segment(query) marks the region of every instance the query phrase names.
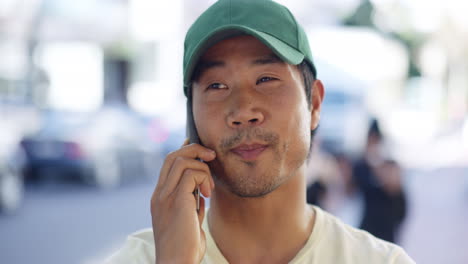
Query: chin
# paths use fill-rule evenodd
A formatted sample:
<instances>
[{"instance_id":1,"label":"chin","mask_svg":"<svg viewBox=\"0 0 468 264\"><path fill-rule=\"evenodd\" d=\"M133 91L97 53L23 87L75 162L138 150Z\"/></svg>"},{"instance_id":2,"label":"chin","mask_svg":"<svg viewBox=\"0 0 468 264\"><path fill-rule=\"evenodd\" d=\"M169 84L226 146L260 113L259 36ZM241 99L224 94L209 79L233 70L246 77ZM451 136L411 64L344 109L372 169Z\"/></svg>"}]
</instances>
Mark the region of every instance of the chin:
<instances>
[{"instance_id":1,"label":"chin","mask_svg":"<svg viewBox=\"0 0 468 264\"><path fill-rule=\"evenodd\" d=\"M281 184L276 184L273 182L264 182L261 184L252 183L239 181L227 181L223 180L223 185L227 188L229 192L239 197L246 198L260 198L265 196L274 191Z\"/></svg>"},{"instance_id":2,"label":"chin","mask_svg":"<svg viewBox=\"0 0 468 264\"><path fill-rule=\"evenodd\" d=\"M246 198L255 198L264 197L278 188L284 182L286 177L280 175L277 169L271 168L265 171L258 171L258 167L254 164L249 164L252 162L245 162L245 165L241 165L237 164L231 168L231 166L223 167L223 169L214 171L213 174L216 181L222 185L229 192L239 197ZM228 171L228 173L224 172Z\"/></svg>"}]
</instances>

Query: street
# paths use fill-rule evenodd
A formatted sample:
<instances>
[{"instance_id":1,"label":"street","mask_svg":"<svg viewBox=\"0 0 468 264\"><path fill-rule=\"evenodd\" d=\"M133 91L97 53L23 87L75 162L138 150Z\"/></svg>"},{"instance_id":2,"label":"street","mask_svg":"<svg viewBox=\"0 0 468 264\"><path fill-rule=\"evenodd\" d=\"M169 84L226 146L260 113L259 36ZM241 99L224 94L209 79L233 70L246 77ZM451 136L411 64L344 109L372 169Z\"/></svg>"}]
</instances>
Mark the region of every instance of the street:
<instances>
[{"instance_id":1,"label":"street","mask_svg":"<svg viewBox=\"0 0 468 264\"><path fill-rule=\"evenodd\" d=\"M468 263L468 251L466 250L468 243L468 168L453 168L449 169L442 169L431 171L421 171L408 174L407 183L407 189L409 197L409 213L402 229L401 244L409 254L415 259L417 263L432 264L440 263L463 264Z\"/></svg>"},{"instance_id":2,"label":"street","mask_svg":"<svg viewBox=\"0 0 468 264\"><path fill-rule=\"evenodd\" d=\"M127 235L139 229L151 226L151 221L149 207L149 200L154 188L153 182L140 182L127 184L115 190L103 191L77 183L50 183L28 186L26 192L23 207L16 215L0 217L0 249L1 263L19 264L24 263L46 263L51 264L98 263L98 260L114 251L122 245Z\"/></svg>"},{"instance_id":3,"label":"street","mask_svg":"<svg viewBox=\"0 0 468 264\"><path fill-rule=\"evenodd\" d=\"M0 217L0 262L5 264L40 263L54 264L97 263L112 252L122 246L127 235L139 229L151 226L149 207L149 201L155 182L141 181L129 183L115 190L103 191L77 183L42 183L27 186L23 206L16 215ZM430 172L418 171L408 172L405 180L410 202L409 214L402 231L401 244L418 263L432 264L441 263L461 264L468 263L468 253L465 249L468 241L468 169L444 169Z\"/></svg>"}]
</instances>

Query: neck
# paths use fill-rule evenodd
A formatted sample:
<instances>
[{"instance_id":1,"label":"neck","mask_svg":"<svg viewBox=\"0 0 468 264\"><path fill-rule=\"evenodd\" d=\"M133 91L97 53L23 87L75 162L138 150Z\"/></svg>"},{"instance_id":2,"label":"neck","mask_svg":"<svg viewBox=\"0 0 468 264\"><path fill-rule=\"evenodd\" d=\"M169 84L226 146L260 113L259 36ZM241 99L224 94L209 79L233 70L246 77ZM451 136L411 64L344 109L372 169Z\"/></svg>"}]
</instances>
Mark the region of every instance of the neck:
<instances>
[{"instance_id":1,"label":"neck","mask_svg":"<svg viewBox=\"0 0 468 264\"><path fill-rule=\"evenodd\" d=\"M229 263L250 263L254 262L273 263L284 263L290 261L306 243L312 231L314 211L306 204L306 194L305 167L300 169L300 173L293 176L274 191L262 197L254 198L245 198L234 195L222 187L216 188L212 195L211 206L208 215L210 231L220 250Z\"/></svg>"}]
</instances>

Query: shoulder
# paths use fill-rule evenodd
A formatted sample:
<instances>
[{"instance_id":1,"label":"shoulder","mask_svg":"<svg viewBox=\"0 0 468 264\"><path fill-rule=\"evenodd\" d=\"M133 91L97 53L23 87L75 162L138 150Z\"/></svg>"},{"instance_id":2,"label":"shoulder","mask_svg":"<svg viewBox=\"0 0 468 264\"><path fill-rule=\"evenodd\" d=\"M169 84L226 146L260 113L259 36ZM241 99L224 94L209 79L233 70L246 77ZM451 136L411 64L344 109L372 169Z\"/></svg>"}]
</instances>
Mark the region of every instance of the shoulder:
<instances>
[{"instance_id":1,"label":"shoulder","mask_svg":"<svg viewBox=\"0 0 468 264\"><path fill-rule=\"evenodd\" d=\"M153 232L152 228L145 228L147 229L142 229L133 233L134 234L129 235L127 239L128 240L138 241L139 242L147 245L153 247L154 245L154 239Z\"/></svg>"},{"instance_id":2,"label":"shoulder","mask_svg":"<svg viewBox=\"0 0 468 264\"><path fill-rule=\"evenodd\" d=\"M402 248L392 243L377 238L365 231L349 226L334 216L324 211L317 207L313 207L317 213L317 220L316 225L319 236L319 240L316 246L320 247L324 247L324 253L328 254L337 260L341 259L351 263L414 263Z\"/></svg>"},{"instance_id":3,"label":"shoulder","mask_svg":"<svg viewBox=\"0 0 468 264\"><path fill-rule=\"evenodd\" d=\"M106 264L140 263L138 264L155 263L155 256L154 243L153 232L151 228L147 228L136 232L128 236L126 241L122 248L121 248L104 262Z\"/></svg>"}]
</instances>

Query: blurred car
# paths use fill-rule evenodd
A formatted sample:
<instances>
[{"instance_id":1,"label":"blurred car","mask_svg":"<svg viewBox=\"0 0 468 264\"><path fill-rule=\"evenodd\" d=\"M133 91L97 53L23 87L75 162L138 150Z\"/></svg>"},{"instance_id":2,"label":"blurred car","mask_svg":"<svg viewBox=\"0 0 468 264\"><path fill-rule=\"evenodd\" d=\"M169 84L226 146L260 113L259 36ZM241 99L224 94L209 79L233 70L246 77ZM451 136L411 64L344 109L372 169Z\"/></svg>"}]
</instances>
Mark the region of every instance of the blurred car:
<instances>
[{"instance_id":1,"label":"blurred car","mask_svg":"<svg viewBox=\"0 0 468 264\"><path fill-rule=\"evenodd\" d=\"M184 127L178 127L180 128L175 128L169 131L168 130L168 135L166 139L162 142L162 152L165 156L166 155L181 148L182 145L187 137L186 134L186 128Z\"/></svg>"},{"instance_id":2,"label":"blurred car","mask_svg":"<svg viewBox=\"0 0 468 264\"><path fill-rule=\"evenodd\" d=\"M41 179L45 177L54 178L77 178L102 188L109 188L117 186L124 180L139 177L153 177L159 169L162 161L158 144L152 140L149 127L150 119L139 114L124 106L106 106L93 113L77 113L54 110L48 110L43 113L43 121L40 129L35 133L23 139L21 143L26 155L25 175L29 178Z\"/></svg>"},{"instance_id":3,"label":"blurred car","mask_svg":"<svg viewBox=\"0 0 468 264\"><path fill-rule=\"evenodd\" d=\"M22 134L28 127L22 123L27 122L32 126L34 122L34 114L25 107L21 105L7 103L3 101L0 104L0 116L2 121L0 124L0 211L5 214L14 213L20 206L23 198L24 188L24 181L22 173L21 173L25 163L25 159L24 152L18 146Z\"/></svg>"},{"instance_id":4,"label":"blurred car","mask_svg":"<svg viewBox=\"0 0 468 264\"><path fill-rule=\"evenodd\" d=\"M23 178L21 172L22 167L24 163L24 158L19 148L14 151L7 150L3 144L0 154L0 211L7 214L16 211L20 206L23 196L24 188L24 184Z\"/></svg>"}]
</instances>

